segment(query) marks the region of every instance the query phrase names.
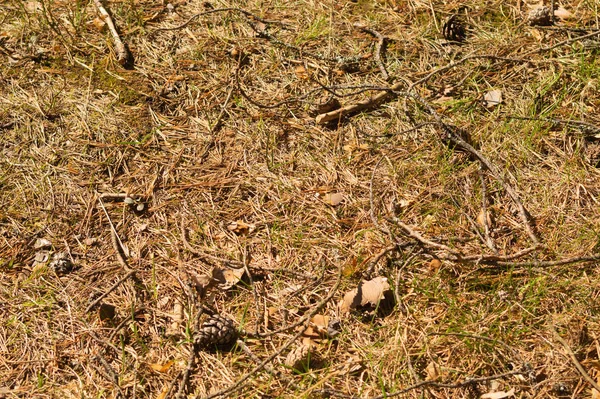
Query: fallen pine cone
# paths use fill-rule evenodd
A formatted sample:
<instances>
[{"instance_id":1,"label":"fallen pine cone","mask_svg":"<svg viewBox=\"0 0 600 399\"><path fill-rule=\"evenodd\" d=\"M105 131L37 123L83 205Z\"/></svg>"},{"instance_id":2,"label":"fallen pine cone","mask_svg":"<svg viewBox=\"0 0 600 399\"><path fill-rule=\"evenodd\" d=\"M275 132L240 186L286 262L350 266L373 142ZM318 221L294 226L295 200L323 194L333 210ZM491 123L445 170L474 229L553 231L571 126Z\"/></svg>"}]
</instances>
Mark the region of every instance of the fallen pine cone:
<instances>
[{"instance_id":1,"label":"fallen pine cone","mask_svg":"<svg viewBox=\"0 0 600 399\"><path fill-rule=\"evenodd\" d=\"M445 39L450 41L459 42L463 42L466 37L466 30L464 25L460 18L455 14L451 15L445 23L444 23L442 32Z\"/></svg>"},{"instance_id":2,"label":"fallen pine cone","mask_svg":"<svg viewBox=\"0 0 600 399\"><path fill-rule=\"evenodd\" d=\"M203 323L199 331L194 334L194 344L201 348L207 348L216 347L222 349L226 349L235 343L238 336L237 331L232 320L216 313Z\"/></svg>"},{"instance_id":3,"label":"fallen pine cone","mask_svg":"<svg viewBox=\"0 0 600 399\"><path fill-rule=\"evenodd\" d=\"M546 6L542 6L534 9L530 11L527 17L527 21L530 26L548 26L553 25L553 12L550 7Z\"/></svg>"}]
</instances>

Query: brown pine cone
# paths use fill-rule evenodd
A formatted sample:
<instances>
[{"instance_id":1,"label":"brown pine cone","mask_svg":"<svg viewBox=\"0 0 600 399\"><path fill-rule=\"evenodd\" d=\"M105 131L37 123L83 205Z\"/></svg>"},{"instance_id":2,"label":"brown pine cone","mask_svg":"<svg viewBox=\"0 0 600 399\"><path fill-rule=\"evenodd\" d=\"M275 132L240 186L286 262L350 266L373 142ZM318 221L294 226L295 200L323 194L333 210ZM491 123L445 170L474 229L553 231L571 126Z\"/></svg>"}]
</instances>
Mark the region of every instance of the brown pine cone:
<instances>
[{"instance_id":1,"label":"brown pine cone","mask_svg":"<svg viewBox=\"0 0 600 399\"><path fill-rule=\"evenodd\" d=\"M461 42L465 41L466 35L466 30L464 24L456 14L451 15L445 23L444 23L442 32L445 39L450 41Z\"/></svg>"},{"instance_id":2,"label":"brown pine cone","mask_svg":"<svg viewBox=\"0 0 600 399\"><path fill-rule=\"evenodd\" d=\"M233 345L238 337L238 334L232 320L216 313L203 323L199 331L194 334L194 343L199 347L206 348L214 347L223 348Z\"/></svg>"},{"instance_id":3,"label":"brown pine cone","mask_svg":"<svg viewBox=\"0 0 600 399\"><path fill-rule=\"evenodd\" d=\"M527 20L530 26L548 26L553 25L553 12L550 7L546 6L542 6L534 9L530 11L527 17Z\"/></svg>"}]
</instances>

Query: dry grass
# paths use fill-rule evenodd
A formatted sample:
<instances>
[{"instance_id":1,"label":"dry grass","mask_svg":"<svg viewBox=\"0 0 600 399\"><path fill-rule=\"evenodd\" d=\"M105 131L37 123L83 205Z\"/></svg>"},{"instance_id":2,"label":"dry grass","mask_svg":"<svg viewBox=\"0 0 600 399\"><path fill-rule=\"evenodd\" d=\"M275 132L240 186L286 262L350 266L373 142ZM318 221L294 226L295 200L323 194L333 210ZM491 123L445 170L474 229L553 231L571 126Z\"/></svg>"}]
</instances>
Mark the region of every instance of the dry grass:
<instances>
[{"instance_id":1,"label":"dry grass","mask_svg":"<svg viewBox=\"0 0 600 399\"><path fill-rule=\"evenodd\" d=\"M578 120L600 125L600 72L595 41L574 41L545 52L538 50L581 35L575 31L532 28L523 23L527 7L510 2L474 2L462 14L470 28L465 45L446 44L440 34L442 24L459 6L440 1L315 2L309 0L218 2L211 7L240 7L270 21L263 37L256 35L265 27L235 10L202 15L180 30L156 30L182 24L192 15L212 9L201 1L175 2L172 9L149 1L111 1L106 4L135 58L135 68L127 71L116 62L109 34L96 28L93 1L7 1L0 9L0 316L0 397L115 398L174 398L187 365L195 316L202 303L233 319L242 332L267 334L241 336L254 357L242 350L199 352L184 392L191 397L206 397L232 386L250 372L226 397L285 397L354 396L362 398L391 395L427 379L437 382L399 394L403 397L478 397L483 393L514 388L516 397L590 397L592 390L552 331L556 329L593 379L598 374L599 292L597 261L548 267L522 263L596 255L600 224L599 147L591 129L546 120ZM387 86L371 54L377 40L353 26L358 22L388 37L386 67L394 81L416 82L440 67L472 54L527 59L529 63L474 58L432 76L413 89L450 124L461 128L514 188L533 218L543 246L508 266L451 261L447 252L420 246L386 218L396 216L424 237L467 255L493 255L475 232L484 194L493 214L492 237L500 255L509 255L532 246L516 207L498 181L465 154L442 143L439 124L405 132L434 118L425 107L403 96L329 127L314 124L317 105L329 96L315 81L330 86ZM271 335L267 332L297 322L329 294L335 295L318 312L342 319L340 336L317 343L326 365L294 375L282 365L296 328ZM387 316L338 315L337 301L362 278L386 275L402 302ZM204 273L227 260L248 263L254 281L225 290L212 289L205 300L192 296L187 272ZM101 301L115 307L115 316L103 321L87 305L125 275L111 243L111 228L101 203L114 224L137 278L124 281ZM41 237L52 242L51 252L67 252L77 268L59 276L45 262L35 265L35 241ZM591 1L575 0L563 4L574 16L560 26L598 29L598 5ZM137 213L122 201L98 200L103 193L144 195L149 198L146 210ZM480 99L491 89L501 89L505 102L487 109ZM368 98L375 93L338 90L343 105ZM255 231L239 235L227 227L236 220L255 225ZM341 205L327 205L323 193L343 193ZM410 244L372 261L396 240ZM180 226L187 228L194 255L183 244ZM182 322L173 326L176 303L183 304ZM252 372L267 357L274 356L264 369ZM343 274L339 289L332 293L339 271ZM175 362L160 372L151 367ZM481 378L479 382L461 385L467 378Z\"/></svg>"}]
</instances>

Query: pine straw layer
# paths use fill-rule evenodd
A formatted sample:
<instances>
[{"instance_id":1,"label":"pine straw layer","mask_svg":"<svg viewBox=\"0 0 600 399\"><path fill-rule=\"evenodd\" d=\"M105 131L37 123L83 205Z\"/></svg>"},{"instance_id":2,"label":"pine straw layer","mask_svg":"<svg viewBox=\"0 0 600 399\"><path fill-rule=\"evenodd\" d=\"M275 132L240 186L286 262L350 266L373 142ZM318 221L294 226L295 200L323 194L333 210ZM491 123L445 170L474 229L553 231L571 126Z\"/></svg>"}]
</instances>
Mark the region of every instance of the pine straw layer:
<instances>
[{"instance_id":1,"label":"pine straw layer","mask_svg":"<svg viewBox=\"0 0 600 399\"><path fill-rule=\"evenodd\" d=\"M510 118L514 116L600 123L593 114L600 107L598 58L590 44L576 41L547 51L535 51L577 36L577 31L536 29L523 24L526 7L500 1L473 4L459 12L470 28L465 45L448 44L440 37L441 25L458 7L441 1L315 2L300 0L273 2L175 2L173 10L145 0L106 3L135 58L135 70L124 70L115 62L109 34L94 26L94 3L57 1L25 2L9 1L2 11L0 109L0 397L174 397L178 391L202 398L232 386L261 361L277 353L267 368L253 373L227 397L316 397L320 395L371 397L398 392L427 379L449 384L409 389L405 397L474 397L490 391L515 389L516 397L586 396L591 390L552 331L557 331L593 379L598 365L598 270L595 263L544 267L518 266L498 268L470 263L430 261L444 253L412 244L374 260L383 249L407 237L385 217L396 216L426 238L471 255L492 254L474 231L482 206L482 173L488 207L493 214L492 236L500 254L513 254L531 245L515 207L499 183L466 154L451 149L440 140L440 126L430 125L407 132L417 124L434 120L425 107L403 97L325 128L314 123L317 108L330 94L315 82L330 86L387 86L372 55L376 40L353 25L358 22L388 37L386 64L390 77L412 83L454 60L473 54L528 59L527 63L475 58L435 75L414 89L449 123L462 128L515 188L534 220L544 247L519 261L552 260L578 255L595 255L600 228L598 144L577 126L554 122ZM185 388L178 389L188 362L194 319L202 303L233 319L241 331L265 333L295 323L331 292L341 269L341 287L320 312L343 320L338 338L318 342L318 351L326 361L324 367L293 375L281 365L294 344L276 353L298 330L292 329L265 337L242 336L249 351L199 352ZM339 316L336 302L361 279L386 275L402 302L386 317ZM103 193L148 195L146 211L138 214L121 201L102 201L137 275L116 287L102 302L116 307L114 317L102 321L97 310L86 312L87 305L126 274L116 257L109 223L98 198ZM207 273L221 259L248 263L254 284L212 290L203 301L192 296L187 273ZM44 265L33 267L38 237L51 240L54 252L67 252L78 268L60 277ZM594 2L570 1L563 4L574 16L562 26L598 29ZM266 24L233 10L204 15L178 30L156 30L182 24L193 14L221 7L241 7L267 20ZM481 100L490 89L501 89L504 103L487 109ZM366 99L375 93L344 89L343 105ZM237 220L256 226L253 232L238 234L227 227ZM326 203L326 193L343 193L343 202L334 206ZM189 242L203 258L184 248L181 225L189 232ZM184 306L180 323L174 312L177 302ZM480 383L460 384L468 378L481 378Z\"/></svg>"}]
</instances>

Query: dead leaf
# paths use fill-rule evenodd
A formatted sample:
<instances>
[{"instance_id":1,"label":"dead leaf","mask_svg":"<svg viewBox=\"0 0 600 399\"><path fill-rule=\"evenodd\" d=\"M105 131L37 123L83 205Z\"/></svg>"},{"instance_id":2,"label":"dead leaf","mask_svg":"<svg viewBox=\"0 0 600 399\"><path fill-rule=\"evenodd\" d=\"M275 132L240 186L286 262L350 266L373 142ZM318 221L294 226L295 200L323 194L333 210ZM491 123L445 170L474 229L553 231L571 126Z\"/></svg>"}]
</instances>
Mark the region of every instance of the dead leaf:
<instances>
[{"instance_id":1,"label":"dead leaf","mask_svg":"<svg viewBox=\"0 0 600 399\"><path fill-rule=\"evenodd\" d=\"M338 205L342 202L343 198L343 194L339 193L327 193L322 196L324 202L329 205L333 206L337 206Z\"/></svg>"},{"instance_id":2,"label":"dead leaf","mask_svg":"<svg viewBox=\"0 0 600 399\"><path fill-rule=\"evenodd\" d=\"M219 268L220 267L215 267L212 272L212 278L219 282L219 287L222 289L228 289L237 284L241 280L245 273L245 270L242 268L234 269L225 267Z\"/></svg>"},{"instance_id":3,"label":"dead leaf","mask_svg":"<svg viewBox=\"0 0 600 399\"><path fill-rule=\"evenodd\" d=\"M563 20L569 19L573 18L573 14L569 11L564 8L565 7L559 6L554 12L555 17L557 17Z\"/></svg>"},{"instance_id":4,"label":"dead leaf","mask_svg":"<svg viewBox=\"0 0 600 399\"><path fill-rule=\"evenodd\" d=\"M103 32L107 29L107 25L103 18L99 18L101 17L96 17L92 22L92 23L97 31L102 32Z\"/></svg>"},{"instance_id":5,"label":"dead leaf","mask_svg":"<svg viewBox=\"0 0 600 399\"><path fill-rule=\"evenodd\" d=\"M494 392L487 393L480 396L480 399L502 399L514 396L515 390L514 388L513 388L506 392L502 391Z\"/></svg>"},{"instance_id":6,"label":"dead leaf","mask_svg":"<svg viewBox=\"0 0 600 399\"><path fill-rule=\"evenodd\" d=\"M355 308L362 306L370 305L374 307L378 306L381 300L385 298L386 293L390 293L390 286L385 277L377 277L369 281L359 283L358 287L346 293L340 304L340 309L341 313L346 313Z\"/></svg>"},{"instance_id":7,"label":"dead leaf","mask_svg":"<svg viewBox=\"0 0 600 399\"><path fill-rule=\"evenodd\" d=\"M34 244L34 249L38 250L41 249L49 249L52 247L52 243L48 240L43 238L37 238Z\"/></svg>"},{"instance_id":8,"label":"dead leaf","mask_svg":"<svg viewBox=\"0 0 600 399\"><path fill-rule=\"evenodd\" d=\"M167 384L158 395L156 398L157 399L165 399L170 390L169 387L169 385Z\"/></svg>"},{"instance_id":9,"label":"dead leaf","mask_svg":"<svg viewBox=\"0 0 600 399\"><path fill-rule=\"evenodd\" d=\"M174 363L174 361L170 361L164 364L157 363L153 363L149 365L153 370L159 372L159 373L163 373L167 372Z\"/></svg>"},{"instance_id":10,"label":"dead leaf","mask_svg":"<svg viewBox=\"0 0 600 399\"><path fill-rule=\"evenodd\" d=\"M438 259L433 258L429 263L429 270L434 273L438 271L442 264L442 262Z\"/></svg>"},{"instance_id":11,"label":"dead leaf","mask_svg":"<svg viewBox=\"0 0 600 399\"><path fill-rule=\"evenodd\" d=\"M295 68L295 73L296 75L299 79L308 80L310 77L309 73L304 66L300 65Z\"/></svg>"},{"instance_id":12,"label":"dead leaf","mask_svg":"<svg viewBox=\"0 0 600 399\"><path fill-rule=\"evenodd\" d=\"M253 224L248 224L240 220L232 222L227 226L227 230L231 231L237 235L246 235L253 232L256 228L257 227Z\"/></svg>"},{"instance_id":13,"label":"dead leaf","mask_svg":"<svg viewBox=\"0 0 600 399\"><path fill-rule=\"evenodd\" d=\"M193 272L189 272L190 278L200 298L204 298L208 290L215 285L216 281L215 279L205 274L197 274Z\"/></svg>"},{"instance_id":14,"label":"dead leaf","mask_svg":"<svg viewBox=\"0 0 600 399\"><path fill-rule=\"evenodd\" d=\"M487 92L484 96L484 102L486 107L491 108L502 103L503 99L501 90L494 90Z\"/></svg>"},{"instance_id":15,"label":"dead leaf","mask_svg":"<svg viewBox=\"0 0 600 399\"><path fill-rule=\"evenodd\" d=\"M331 317L329 316L316 314L312 319L308 327L304 330L303 335L307 337L314 338L320 338L331 337L330 330Z\"/></svg>"},{"instance_id":16,"label":"dead leaf","mask_svg":"<svg viewBox=\"0 0 600 399\"><path fill-rule=\"evenodd\" d=\"M486 226L491 227L493 223L493 220L490 212L488 211L484 213L484 212L483 208L479 213L477 219L477 223L482 227Z\"/></svg>"},{"instance_id":17,"label":"dead leaf","mask_svg":"<svg viewBox=\"0 0 600 399\"><path fill-rule=\"evenodd\" d=\"M439 378L440 374L440 368L438 364L432 361L428 365L425 369L425 371L427 375L426 380L429 381L433 381Z\"/></svg>"}]
</instances>

